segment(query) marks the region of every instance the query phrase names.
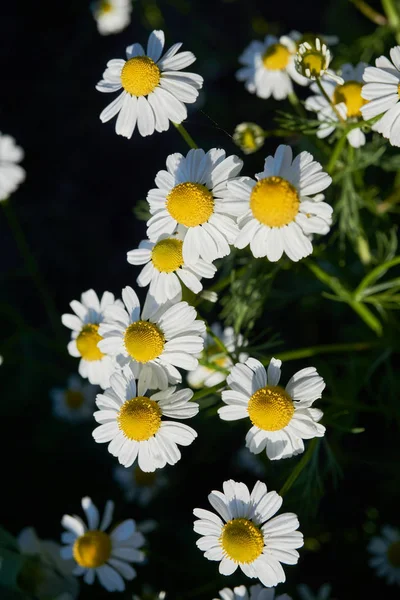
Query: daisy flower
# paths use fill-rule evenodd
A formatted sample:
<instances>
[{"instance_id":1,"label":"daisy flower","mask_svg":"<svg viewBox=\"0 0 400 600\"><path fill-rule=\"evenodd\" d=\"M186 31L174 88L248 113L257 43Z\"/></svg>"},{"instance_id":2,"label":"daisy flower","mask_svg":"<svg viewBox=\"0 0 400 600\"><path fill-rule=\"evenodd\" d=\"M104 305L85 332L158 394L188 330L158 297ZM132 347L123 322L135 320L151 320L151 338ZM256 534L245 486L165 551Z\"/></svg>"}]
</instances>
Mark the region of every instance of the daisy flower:
<instances>
[{"instance_id":1,"label":"daisy flower","mask_svg":"<svg viewBox=\"0 0 400 600\"><path fill-rule=\"evenodd\" d=\"M70 600L74 600L78 596L79 588L78 582L72 573L74 566L73 560L62 560L60 553L60 545L50 540L42 540L38 537L34 528L26 527L19 534L17 540L20 553L27 558L18 576L18 586L39 599L56 598L64 594L69 596Z\"/></svg>"},{"instance_id":2,"label":"daisy flower","mask_svg":"<svg viewBox=\"0 0 400 600\"><path fill-rule=\"evenodd\" d=\"M264 145L265 137L264 131L261 127L254 123L249 122L245 122L236 126L233 136L233 140L237 146L241 149L244 154L251 154L257 151Z\"/></svg>"},{"instance_id":3,"label":"daisy flower","mask_svg":"<svg viewBox=\"0 0 400 600\"><path fill-rule=\"evenodd\" d=\"M159 471L147 472L142 471L139 466L135 465L128 468L121 466L117 466L113 472L114 478L124 492L125 498L128 503L136 500L137 504L141 506L147 506L152 499L157 495L161 488L165 486L167 482L165 477Z\"/></svg>"},{"instance_id":4,"label":"daisy flower","mask_svg":"<svg viewBox=\"0 0 400 600\"><path fill-rule=\"evenodd\" d=\"M139 468L146 473L163 467L167 464L174 465L180 460L181 456L178 445L189 446L198 435L191 427L175 421L163 421L162 417L188 419L196 415L199 410L198 404L190 401L194 393L190 389L182 389L177 392L175 386L147 397L145 388L139 383L137 388L134 376L117 373L111 376L111 387L102 394L97 396L96 403L99 409L94 415L95 420L101 425L93 431L94 440L99 443L110 442L108 449L112 455L118 457L119 463L126 467L131 466L137 458Z\"/></svg>"},{"instance_id":5,"label":"daisy flower","mask_svg":"<svg viewBox=\"0 0 400 600\"><path fill-rule=\"evenodd\" d=\"M301 600L329 600L331 592L331 586L328 584L324 584L320 587L318 591L314 593L309 586L305 585L306 584L302 584L297 586L297 590Z\"/></svg>"},{"instance_id":6,"label":"daisy flower","mask_svg":"<svg viewBox=\"0 0 400 600\"><path fill-rule=\"evenodd\" d=\"M97 23L98 32L102 35L106 35L120 32L121 31L128 26L131 20L132 0L100 0L95 2L92 7L93 15Z\"/></svg>"},{"instance_id":7,"label":"daisy flower","mask_svg":"<svg viewBox=\"0 0 400 600\"><path fill-rule=\"evenodd\" d=\"M219 599L215 598L214 600L291 600L291 597L286 594L275 596L275 589L268 589L258 584L249 588L249 592L244 585L236 587L232 590L228 588L219 591Z\"/></svg>"},{"instance_id":8,"label":"daisy flower","mask_svg":"<svg viewBox=\"0 0 400 600\"><path fill-rule=\"evenodd\" d=\"M24 155L23 149L16 145L14 138L0 132L0 201L6 200L12 193L16 191L19 186L24 180L26 175L25 171L18 163L23 159Z\"/></svg>"},{"instance_id":9,"label":"daisy flower","mask_svg":"<svg viewBox=\"0 0 400 600\"><path fill-rule=\"evenodd\" d=\"M265 449L268 457L272 460L291 457L304 451L303 440L323 436L326 428L317 422L324 416L321 410L312 408L313 402L320 397L325 385L315 368L311 367L298 371L289 381L285 389L279 385L282 361L272 358L267 372L261 363L252 357L243 364L236 364L226 380L231 389L222 392L222 400L227 405L218 410L221 419L228 421L249 418L253 425L246 437L246 446L255 454L259 454Z\"/></svg>"},{"instance_id":10,"label":"daisy flower","mask_svg":"<svg viewBox=\"0 0 400 600\"><path fill-rule=\"evenodd\" d=\"M145 265L137 279L138 286L143 287L150 285L149 292L158 303L162 304L175 298L181 301L182 295L181 282L195 294L200 293L203 287L200 281L202 277L212 278L217 270L215 266L199 258L193 264L187 264L184 259L182 250L183 244L182 236L170 235L161 235L156 242L145 240L140 243L138 249L127 252L127 259L130 264L137 265Z\"/></svg>"},{"instance_id":11,"label":"daisy flower","mask_svg":"<svg viewBox=\"0 0 400 600\"><path fill-rule=\"evenodd\" d=\"M195 389L203 387L212 387L226 380L226 375L221 369L227 370L233 366L232 360L217 344L214 337L207 333L205 336L204 351L198 356L209 362L209 366L200 365L194 370L188 373L187 377L187 381L190 386ZM244 346L248 343L243 340L243 335L236 336L232 327L223 328L219 323L214 323L211 327L212 332L221 340L229 353L235 353L236 349ZM239 356L239 362L244 362L249 355L242 352Z\"/></svg>"},{"instance_id":12,"label":"daisy flower","mask_svg":"<svg viewBox=\"0 0 400 600\"><path fill-rule=\"evenodd\" d=\"M205 331L205 322L196 319L196 310L186 302L168 303L161 306L148 294L141 315L139 299L131 287L125 287L121 293L126 309L119 306L110 306L106 313L107 321L100 326L99 332L104 338L99 344L100 351L115 356L122 367L129 365L143 389L167 389L168 383L175 384L181 382L182 378L176 366L190 371L197 367L198 361L195 355L202 351L204 341L201 334Z\"/></svg>"},{"instance_id":13,"label":"daisy flower","mask_svg":"<svg viewBox=\"0 0 400 600\"><path fill-rule=\"evenodd\" d=\"M313 40L304 42L299 45L295 60L295 68L299 73L309 79L314 80L321 77L331 78L339 84L343 84L344 83L343 79L328 68L332 58L330 51L325 43L320 38L316 37Z\"/></svg>"},{"instance_id":14,"label":"daisy flower","mask_svg":"<svg viewBox=\"0 0 400 600\"><path fill-rule=\"evenodd\" d=\"M147 236L155 242L161 234L173 234L178 228L183 237L182 253L185 262L190 263L196 262L200 256L207 262L228 255L230 251L229 244L232 244L237 235L235 206L230 200L226 184L238 175L244 163L235 155L226 157L225 150L213 148L206 153L201 149L190 150L185 157L178 153L170 155L166 162L167 170L160 171L155 178L156 188L150 190L147 197L152 216L148 222Z\"/></svg>"},{"instance_id":15,"label":"daisy flower","mask_svg":"<svg viewBox=\"0 0 400 600\"><path fill-rule=\"evenodd\" d=\"M92 416L95 406L95 399L97 388L90 384L84 383L77 375L72 375L68 380L67 388L63 389L57 388L50 391L50 396L53 403L53 414L57 417L72 422L79 422L87 420Z\"/></svg>"},{"instance_id":16,"label":"daisy flower","mask_svg":"<svg viewBox=\"0 0 400 600\"><path fill-rule=\"evenodd\" d=\"M307 152L301 152L292 162L292 151L289 146L281 145L277 148L274 157L270 156L266 158L263 172L256 174L257 181L248 177L241 178L237 181L228 183L228 189L234 201L242 206L238 223L241 230L235 242L236 248L243 248L250 244L251 251L256 258L267 256L268 260L275 262L285 253L291 260L296 261L311 254L313 250L309 235L316 233L323 235L328 233L332 220L332 207L322 201L324 196L318 193L330 186L331 177L322 170L322 166Z\"/></svg>"},{"instance_id":17,"label":"daisy flower","mask_svg":"<svg viewBox=\"0 0 400 600\"><path fill-rule=\"evenodd\" d=\"M390 526L384 526L381 531L381 536L377 536L372 538L368 546L368 550L372 556L369 562L370 566L375 568L377 575L386 579L387 583L400 585L400 531Z\"/></svg>"},{"instance_id":18,"label":"daisy flower","mask_svg":"<svg viewBox=\"0 0 400 600\"><path fill-rule=\"evenodd\" d=\"M286 579L282 564L297 564L299 555L296 549L303 546L303 535L297 530L299 523L296 515L292 513L285 513L272 518L282 505L282 498L274 491L267 493L267 486L258 480L251 493L245 484L230 480L223 483L223 493L213 490L208 498L211 505L220 516L207 510L195 508L193 513L200 520L194 521L194 530L203 536L196 542L199 548L209 560L220 561L219 572L223 575L232 575L239 565L245 575L251 578L258 578L265 587L273 587Z\"/></svg>"},{"instance_id":19,"label":"daisy flower","mask_svg":"<svg viewBox=\"0 0 400 600\"><path fill-rule=\"evenodd\" d=\"M100 526L99 511L89 497L84 497L81 504L87 519L88 527L79 516L64 515L61 522L63 526L67 531L62 534L62 541L65 545L61 550L61 557L69 561L72 557L77 565L74 570L74 574L78 576L83 575L84 582L91 585L97 576L101 585L108 591L124 591L125 587L124 579L131 580L136 577L136 572L128 563L140 563L144 561L144 554L139 550L145 542L143 535L136 530L136 522L131 519L124 521L112 529L111 533L105 533L112 523L114 504L111 500L107 502Z\"/></svg>"},{"instance_id":20,"label":"daisy flower","mask_svg":"<svg viewBox=\"0 0 400 600\"><path fill-rule=\"evenodd\" d=\"M382 134L384 138L389 139L392 146L400 146L400 101L398 90L400 83L400 46L396 46L390 50L391 61L383 55L375 60L375 67L366 67L363 77L365 84L362 89L361 96L369 102L360 108L365 121L381 115L383 116L373 125L372 129Z\"/></svg>"},{"instance_id":21,"label":"daisy flower","mask_svg":"<svg viewBox=\"0 0 400 600\"><path fill-rule=\"evenodd\" d=\"M80 357L79 370L80 375L94 385L100 385L104 390L109 384L109 378L116 368L114 361L99 349L98 343L102 338L99 332L99 327L103 320L105 311L108 307L118 307L122 306L121 300L115 300L113 294L105 291L100 301L95 291L91 289L81 294L81 301L73 300L70 305L75 314L62 314L62 323L72 330L72 338L68 346L68 351L71 356Z\"/></svg>"},{"instance_id":22,"label":"daisy flower","mask_svg":"<svg viewBox=\"0 0 400 600\"><path fill-rule=\"evenodd\" d=\"M237 71L236 75L237 81L244 81L247 90L261 98L265 99L271 96L277 100L284 99L293 92L292 80L301 85L308 85L308 80L297 72L294 61L297 49L296 41L289 35L278 38L272 35L267 35L263 42L257 41L252 41L239 58L239 62L244 66Z\"/></svg>"},{"instance_id":23,"label":"daisy flower","mask_svg":"<svg viewBox=\"0 0 400 600\"><path fill-rule=\"evenodd\" d=\"M341 73L344 83L339 86L336 82L325 80L320 82L333 104L343 120L348 123L356 123L364 120L360 109L368 102L361 95L361 91L363 86L362 79L364 71L367 66L366 63L359 62L354 68L351 64L344 64L341 68ZM328 137L334 131L339 120L336 112L315 83L311 85L311 90L316 94L307 99L305 104L306 110L315 111L321 124L317 132L317 137L322 138ZM363 146L367 140L362 130L358 127L353 129L347 133L347 138L351 146L357 148Z\"/></svg>"},{"instance_id":24,"label":"daisy flower","mask_svg":"<svg viewBox=\"0 0 400 600\"><path fill-rule=\"evenodd\" d=\"M165 37L163 31L155 30L149 36L146 52L138 42L126 48L127 60L115 59L109 61L102 80L95 86L98 91L106 93L122 91L117 98L102 111L100 118L103 123L108 121L118 114L116 125L116 133L130 139L137 125L140 135L145 136L153 134L155 130L159 132L168 130L170 121L180 123L188 116L185 104L194 103L203 84L203 78L195 73L180 71L193 63L196 59L192 52L178 52L182 44L176 43L162 56Z\"/></svg>"}]
</instances>

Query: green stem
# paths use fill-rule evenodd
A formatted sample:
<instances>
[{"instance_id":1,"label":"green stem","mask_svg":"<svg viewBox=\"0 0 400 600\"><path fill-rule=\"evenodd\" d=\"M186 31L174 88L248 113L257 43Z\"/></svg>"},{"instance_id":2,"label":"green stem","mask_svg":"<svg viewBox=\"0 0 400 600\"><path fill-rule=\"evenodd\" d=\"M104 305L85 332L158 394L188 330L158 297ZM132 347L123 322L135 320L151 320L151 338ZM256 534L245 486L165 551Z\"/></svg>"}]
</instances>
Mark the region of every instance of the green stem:
<instances>
[{"instance_id":1,"label":"green stem","mask_svg":"<svg viewBox=\"0 0 400 600\"><path fill-rule=\"evenodd\" d=\"M336 163L340 156L344 148L346 141L346 135L342 135L337 141L335 146L333 150L327 166L326 171L330 174L332 174L334 170Z\"/></svg>"},{"instance_id":2,"label":"green stem","mask_svg":"<svg viewBox=\"0 0 400 600\"><path fill-rule=\"evenodd\" d=\"M337 108L327 93L322 84L321 81L320 77L316 77L316 82L319 89L321 93L327 101L332 108L336 115L339 121L339 122L343 123L344 121Z\"/></svg>"},{"instance_id":3,"label":"green stem","mask_svg":"<svg viewBox=\"0 0 400 600\"><path fill-rule=\"evenodd\" d=\"M394 31L397 42L400 43L400 18L397 9L393 0L382 0L382 6L385 13L389 22L390 26Z\"/></svg>"},{"instance_id":4,"label":"green stem","mask_svg":"<svg viewBox=\"0 0 400 600\"><path fill-rule=\"evenodd\" d=\"M221 382L221 383L215 385L211 387L205 387L198 391L194 393L193 398L192 396L192 401L196 401L206 396L215 394L222 390L225 386L225 382Z\"/></svg>"},{"instance_id":5,"label":"green stem","mask_svg":"<svg viewBox=\"0 0 400 600\"><path fill-rule=\"evenodd\" d=\"M387 18L383 15L379 13L369 5L363 0L350 0L363 15L373 22L379 26L384 26L388 24Z\"/></svg>"},{"instance_id":6,"label":"green stem","mask_svg":"<svg viewBox=\"0 0 400 600\"><path fill-rule=\"evenodd\" d=\"M288 94L288 99L291 104L297 113L300 117L306 117L306 114L304 109L295 91L292 91L292 92Z\"/></svg>"},{"instance_id":7,"label":"green stem","mask_svg":"<svg viewBox=\"0 0 400 600\"><path fill-rule=\"evenodd\" d=\"M198 149L197 145L186 129L182 124L173 123L177 130L178 130L182 137L192 150L193 149Z\"/></svg>"},{"instance_id":8,"label":"green stem","mask_svg":"<svg viewBox=\"0 0 400 600\"><path fill-rule=\"evenodd\" d=\"M21 255L25 263L26 268L29 273L41 299L45 308L49 320L56 335L62 335L61 321L49 290L41 275L37 261L34 257L17 216L13 209L12 204L7 200L0 203L3 209L10 228L14 236L15 241Z\"/></svg>"},{"instance_id":9,"label":"green stem","mask_svg":"<svg viewBox=\"0 0 400 600\"><path fill-rule=\"evenodd\" d=\"M324 354L332 354L346 352L358 352L372 349L380 345L377 341L369 342L361 342L343 343L327 345L328 344L308 347L280 353L274 354L274 357L283 361L297 360L317 356ZM271 358L267 358L262 364L268 364Z\"/></svg>"},{"instance_id":10,"label":"green stem","mask_svg":"<svg viewBox=\"0 0 400 600\"><path fill-rule=\"evenodd\" d=\"M302 471L306 467L310 460L314 452L317 447L318 442L318 438L313 438L308 447L307 450L292 472L287 479L279 492L279 496L284 496L289 490L298 478Z\"/></svg>"}]
</instances>

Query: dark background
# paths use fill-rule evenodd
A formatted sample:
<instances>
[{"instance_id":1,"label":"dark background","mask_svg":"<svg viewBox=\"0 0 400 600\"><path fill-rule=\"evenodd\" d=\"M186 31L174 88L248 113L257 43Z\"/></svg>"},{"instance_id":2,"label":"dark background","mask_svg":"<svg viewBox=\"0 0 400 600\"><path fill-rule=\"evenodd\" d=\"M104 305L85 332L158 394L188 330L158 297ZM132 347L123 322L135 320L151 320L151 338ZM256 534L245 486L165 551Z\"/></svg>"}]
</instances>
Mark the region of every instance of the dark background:
<instances>
[{"instance_id":1,"label":"dark background","mask_svg":"<svg viewBox=\"0 0 400 600\"><path fill-rule=\"evenodd\" d=\"M146 195L169 153L188 151L175 129L143 139L136 131L131 141L114 134L115 121L102 125L98 115L112 98L94 89L109 59L124 56L125 47L136 40L144 44L151 29L164 28L168 47L179 40L199 58L190 69L203 75L206 82L196 109L191 109L186 126L200 147L224 147L228 153L240 153L230 138L236 124L248 119L269 127L278 104L249 95L235 77L238 56L249 42L270 32L286 33L293 29L339 35L344 47L374 29L347 1L283 0L279 2L228 0L134 1L131 25L120 34L102 37L98 33L87 2L81 0L26 2L13 0L0 7L0 130L13 136L24 149L27 179L11 200L59 314L69 311L69 302L91 287L99 293L107 289L118 295L124 285L134 285L138 271L127 263L124 256L143 239L145 226L133 214L133 206ZM207 507L207 494L232 476L253 486L255 479L232 465L233 452L242 446L245 429L241 425L224 429L211 408L195 420L200 439L183 451L183 459L176 467L166 469L172 485L145 510L127 505L111 476L115 460L91 439L92 424L71 426L53 418L48 392L55 386L63 386L78 364L67 353L68 330L52 328L5 219L0 210L0 353L5 357L0 372L0 415L2 447L2 524L15 535L25 526L34 525L41 537L59 540L61 516L66 512L80 512L80 497L90 495L100 508L109 496L117 502L116 518L155 518L160 528L149 536L149 563L121 597L128 598L146 582L170 592L169 598L212 598L223 586L254 583L237 574L230 578L218 577L217 563L208 562L196 548L191 513L193 506ZM394 417L398 384L391 358L381 350L360 356L350 354L312 360L330 384L331 393L343 398L356 397L371 407L352 425L366 427L369 434L344 436L333 429L327 435L339 466L332 469L328 452L322 448L313 484L321 493L306 495L299 484L286 498L283 509L298 513L303 533L310 540L297 567L285 567L289 584L278 587L278 594L288 590L295 598L295 585L308 582L314 588L331 581L336 598L399 597L368 568L366 546L371 534L384 523L398 524L398 502L394 501L399 454L395 437L398 431ZM281 306L273 306L255 331L280 332L283 350L322 343L370 340L374 336L347 309L320 299L309 280L294 270L282 313ZM267 485L278 490L295 464L267 464ZM245 158L244 175L260 170L265 155L278 144L271 139L261 153ZM80 598L105 598L108 594L100 588L82 585ZM310 361L299 361L285 365L286 379ZM374 414L377 396L388 402L389 412ZM277 107L291 109L285 102Z\"/></svg>"}]
</instances>

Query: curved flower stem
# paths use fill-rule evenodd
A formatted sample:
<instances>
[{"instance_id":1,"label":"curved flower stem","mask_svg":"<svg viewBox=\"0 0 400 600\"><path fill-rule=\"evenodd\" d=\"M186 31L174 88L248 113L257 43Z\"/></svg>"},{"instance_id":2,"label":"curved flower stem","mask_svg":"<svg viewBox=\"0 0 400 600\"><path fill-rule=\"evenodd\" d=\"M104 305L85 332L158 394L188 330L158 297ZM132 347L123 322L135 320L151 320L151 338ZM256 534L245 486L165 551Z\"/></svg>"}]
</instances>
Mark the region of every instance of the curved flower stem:
<instances>
[{"instance_id":1,"label":"curved flower stem","mask_svg":"<svg viewBox=\"0 0 400 600\"><path fill-rule=\"evenodd\" d=\"M300 117L306 117L306 114L304 109L295 91L293 90L292 92L288 94L288 99L291 104L294 108L297 113Z\"/></svg>"},{"instance_id":2,"label":"curved flower stem","mask_svg":"<svg viewBox=\"0 0 400 600\"><path fill-rule=\"evenodd\" d=\"M233 363L235 363L235 358L227 348L223 341L213 332L211 328L207 325L207 332L212 338L220 349L222 353L223 353L230 358Z\"/></svg>"},{"instance_id":3,"label":"curved flower stem","mask_svg":"<svg viewBox=\"0 0 400 600\"><path fill-rule=\"evenodd\" d=\"M337 108L327 93L322 84L321 81L320 77L316 77L316 82L319 89L321 93L327 101L332 108L336 115L339 121L339 122L343 123L344 121L343 117L340 114Z\"/></svg>"},{"instance_id":4,"label":"curved flower stem","mask_svg":"<svg viewBox=\"0 0 400 600\"><path fill-rule=\"evenodd\" d=\"M387 17L390 26L394 31L397 42L400 43L400 17L397 9L393 1L394 0L382 0L382 7Z\"/></svg>"},{"instance_id":5,"label":"curved flower stem","mask_svg":"<svg viewBox=\"0 0 400 600\"><path fill-rule=\"evenodd\" d=\"M362 342L356 342L333 344L329 345L327 344L301 348L294 350L274 354L274 357L283 361L299 360L302 359L317 356L324 354L331 354L349 352L355 352L366 351L377 347L381 345L378 341L370 341ZM269 364L270 358L263 360L263 364Z\"/></svg>"},{"instance_id":6,"label":"curved flower stem","mask_svg":"<svg viewBox=\"0 0 400 600\"><path fill-rule=\"evenodd\" d=\"M182 124L173 123L177 130L178 130L182 137L192 150L193 149L198 149L197 145L186 129Z\"/></svg>"},{"instance_id":7,"label":"curved flower stem","mask_svg":"<svg viewBox=\"0 0 400 600\"><path fill-rule=\"evenodd\" d=\"M279 492L279 496L284 496L289 490L298 478L302 471L306 467L310 460L318 444L318 438L313 438L310 443L305 453L301 459L291 473L287 479Z\"/></svg>"},{"instance_id":8,"label":"curved flower stem","mask_svg":"<svg viewBox=\"0 0 400 600\"><path fill-rule=\"evenodd\" d=\"M41 275L38 264L31 250L19 220L9 200L4 200L1 204L10 228L14 236L15 241L19 251L25 263L26 268L36 288L41 299L52 327L57 336L62 332L60 317L48 288Z\"/></svg>"},{"instance_id":9,"label":"curved flower stem","mask_svg":"<svg viewBox=\"0 0 400 600\"><path fill-rule=\"evenodd\" d=\"M350 2L354 4L357 9L367 18L374 23L379 26L384 26L388 24L388 19L383 15L378 12L363 0L350 0Z\"/></svg>"},{"instance_id":10,"label":"curved flower stem","mask_svg":"<svg viewBox=\"0 0 400 600\"><path fill-rule=\"evenodd\" d=\"M326 168L326 170L330 175L333 172L337 161L342 151L343 150L347 139L346 134L343 134L337 141L330 158Z\"/></svg>"},{"instance_id":11,"label":"curved flower stem","mask_svg":"<svg viewBox=\"0 0 400 600\"><path fill-rule=\"evenodd\" d=\"M225 382L221 382L221 383L215 385L211 387L204 387L196 392L195 392L192 398L192 401L196 401L206 396L215 394L221 391L226 386Z\"/></svg>"}]
</instances>

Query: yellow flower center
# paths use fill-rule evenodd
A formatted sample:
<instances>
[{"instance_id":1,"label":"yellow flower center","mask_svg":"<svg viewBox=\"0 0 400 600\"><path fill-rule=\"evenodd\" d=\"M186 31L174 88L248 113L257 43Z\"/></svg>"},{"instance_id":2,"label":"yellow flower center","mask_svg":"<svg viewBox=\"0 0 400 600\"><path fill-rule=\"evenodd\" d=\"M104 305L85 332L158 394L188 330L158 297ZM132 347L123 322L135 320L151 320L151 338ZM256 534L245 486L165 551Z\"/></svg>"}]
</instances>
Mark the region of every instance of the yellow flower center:
<instances>
[{"instance_id":1,"label":"yellow flower center","mask_svg":"<svg viewBox=\"0 0 400 600\"><path fill-rule=\"evenodd\" d=\"M360 108L368 102L368 101L362 98L361 93L363 84L356 81L347 81L342 85L338 85L335 89L333 97L334 104L338 104L344 102L347 108L347 117L360 117L361 113Z\"/></svg>"},{"instance_id":2,"label":"yellow flower center","mask_svg":"<svg viewBox=\"0 0 400 600\"><path fill-rule=\"evenodd\" d=\"M224 526L220 538L220 542L225 553L232 561L239 563L251 563L261 555L264 545L263 536L259 528L250 520L243 518L229 520Z\"/></svg>"},{"instance_id":3,"label":"yellow flower center","mask_svg":"<svg viewBox=\"0 0 400 600\"><path fill-rule=\"evenodd\" d=\"M177 185L168 193L166 207L171 216L180 224L189 227L194 227L207 222L213 213L214 207L214 201L212 193L203 185L198 183L186 182Z\"/></svg>"},{"instance_id":4,"label":"yellow flower center","mask_svg":"<svg viewBox=\"0 0 400 600\"><path fill-rule=\"evenodd\" d=\"M84 402L84 398L83 394L79 391L73 390L67 390L65 396L65 402L68 408L73 409L71 410L76 410L80 408Z\"/></svg>"},{"instance_id":5,"label":"yellow flower center","mask_svg":"<svg viewBox=\"0 0 400 600\"><path fill-rule=\"evenodd\" d=\"M78 565L85 568L96 568L106 563L111 554L112 546L110 535L98 530L91 530L81 536L74 542L73 549L73 556Z\"/></svg>"},{"instance_id":6,"label":"yellow flower center","mask_svg":"<svg viewBox=\"0 0 400 600\"><path fill-rule=\"evenodd\" d=\"M319 76L321 72L326 68L326 60L324 56L320 52L316 50L315 51L311 50L303 55L302 62L302 66L303 72L309 69L310 75L314 77Z\"/></svg>"},{"instance_id":7,"label":"yellow flower center","mask_svg":"<svg viewBox=\"0 0 400 600\"><path fill-rule=\"evenodd\" d=\"M285 390L279 386L267 386L256 391L250 398L248 406L248 411L251 422L260 429L267 431L277 431L282 429L288 425L292 418L294 413L294 404L291 398Z\"/></svg>"},{"instance_id":8,"label":"yellow flower center","mask_svg":"<svg viewBox=\"0 0 400 600\"><path fill-rule=\"evenodd\" d=\"M255 218L262 223L270 227L281 227L288 224L294 220L298 212L300 203L296 189L288 181L277 176L272 176L259 180L253 189L250 198L250 207Z\"/></svg>"},{"instance_id":9,"label":"yellow flower center","mask_svg":"<svg viewBox=\"0 0 400 600\"><path fill-rule=\"evenodd\" d=\"M289 62L291 54L287 47L282 44L277 43L272 45L268 47L262 58L263 64L266 69L273 70L282 70L286 68Z\"/></svg>"},{"instance_id":10,"label":"yellow flower center","mask_svg":"<svg viewBox=\"0 0 400 600\"><path fill-rule=\"evenodd\" d=\"M242 140L242 146L247 150L252 151L257 149L257 144L256 142L254 132L249 129L248 129L241 135L243 135Z\"/></svg>"},{"instance_id":11,"label":"yellow flower center","mask_svg":"<svg viewBox=\"0 0 400 600\"><path fill-rule=\"evenodd\" d=\"M98 334L99 324L88 324L83 327L76 340L77 349L84 360L91 361L96 361L101 359L104 355L97 346L98 342L104 338Z\"/></svg>"},{"instance_id":12,"label":"yellow flower center","mask_svg":"<svg viewBox=\"0 0 400 600\"><path fill-rule=\"evenodd\" d=\"M103 0L100 4L99 11L100 15L106 14L112 11L112 4L106 0Z\"/></svg>"},{"instance_id":13,"label":"yellow flower center","mask_svg":"<svg viewBox=\"0 0 400 600\"><path fill-rule=\"evenodd\" d=\"M124 336L124 341L125 347L130 356L135 360L142 363L146 363L158 357L163 351L165 339L163 334L155 324L145 321L138 321L128 326Z\"/></svg>"},{"instance_id":14,"label":"yellow flower center","mask_svg":"<svg viewBox=\"0 0 400 600\"><path fill-rule=\"evenodd\" d=\"M388 548L387 553L387 558L390 564L394 567L399 568L400 566L400 541L396 541L391 544Z\"/></svg>"},{"instance_id":15,"label":"yellow flower center","mask_svg":"<svg viewBox=\"0 0 400 600\"><path fill-rule=\"evenodd\" d=\"M145 396L138 396L127 401L122 405L117 418L119 427L123 432L125 436L131 440L138 441L142 441L147 440L155 434L159 430L161 423L161 410L157 402Z\"/></svg>"},{"instance_id":16,"label":"yellow flower center","mask_svg":"<svg viewBox=\"0 0 400 600\"><path fill-rule=\"evenodd\" d=\"M170 273L176 270L184 264L182 252L183 241L173 238L167 238L169 239L164 239L155 244L152 251L152 255L151 259L154 266L158 271Z\"/></svg>"},{"instance_id":17,"label":"yellow flower center","mask_svg":"<svg viewBox=\"0 0 400 600\"><path fill-rule=\"evenodd\" d=\"M156 88L160 81L161 73L159 68L152 59L146 56L137 56L128 60L123 67L121 74L121 83L124 89L133 96L145 96L151 93Z\"/></svg>"},{"instance_id":18,"label":"yellow flower center","mask_svg":"<svg viewBox=\"0 0 400 600\"><path fill-rule=\"evenodd\" d=\"M154 485L156 477L156 472L144 472L137 466L133 472L134 476L134 480L137 485L143 487L151 487Z\"/></svg>"}]
</instances>

